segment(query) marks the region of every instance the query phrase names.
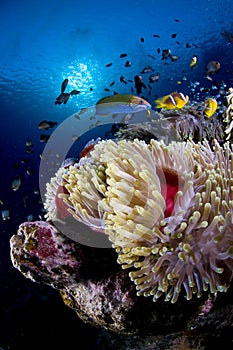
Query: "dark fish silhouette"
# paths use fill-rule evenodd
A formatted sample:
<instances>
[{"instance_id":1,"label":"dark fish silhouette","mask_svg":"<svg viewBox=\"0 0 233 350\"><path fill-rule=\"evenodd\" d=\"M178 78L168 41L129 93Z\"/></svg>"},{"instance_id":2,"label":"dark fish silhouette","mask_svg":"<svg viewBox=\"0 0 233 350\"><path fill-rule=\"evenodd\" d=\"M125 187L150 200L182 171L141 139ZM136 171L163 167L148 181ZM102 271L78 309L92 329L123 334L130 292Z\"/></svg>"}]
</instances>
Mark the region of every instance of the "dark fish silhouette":
<instances>
[{"instance_id":1,"label":"dark fish silhouette","mask_svg":"<svg viewBox=\"0 0 233 350\"><path fill-rule=\"evenodd\" d=\"M125 64L125 67L131 67L132 64L128 59Z\"/></svg>"},{"instance_id":2,"label":"dark fish silhouette","mask_svg":"<svg viewBox=\"0 0 233 350\"><path fill-rule=\"evenodd\" d=\"M128 84L127 83L126 79L122 76L120 78L120 82L123 82L124 84Z\"/></svg>"},{"instance_id":3,"label":"dark fish silhouette","mask_svg":"<svg viewBox=\"0 0 233 350\"><path fill-rule=\"evenodd\" d=\"M138 95L141 94L142 90L142 86L145 90L146 89L146 85L143 82L142 76L138 75L136 75L135 77L134 75L135 88Z\"/></svg>"},{"instance_id":4,"label":"dark fish silhouette","mask_svg":"<svg viewBox=\"0 0 233 350\"><path fill-rule=\"evenodd\" d=\"M63 103L66 104L68 100L71 95L76 95L80 93L80 91L74 90L73 90L69 93L64 92L66 88L68 83L68 79L65 79L61 85L61 94L56 98L55 105L59 105Z\"/></svg>"},{"instance_id":5,"label":"dark fish silhouette","mask_svg":"<svg viewBox=\"0 0 233 350\"><path fill-rule=\"evenodd\" d=\"M144 42L145 41L143 37L141 37L140 40L142 42Z\"/></svg>"},{"instance_id":6,"label":"dark fish silhouette","mask_svg":"<svg viewBox=\"0 0 233 350\"><path fill-rule=\"evenodd\" d=\"M50 135L45 134L41 134L40 137L40 142L47 142L50 136Z\"/></svg>"},{"instance_id":7,"label":"dark fish silhouette","mask_svg":"<svg viewBox=\"0 0 233 350\"><path fill-rule=\"evenodd\" d=\"M141 72L141 74L145 74L151 72L155 71L154 70L152 67L148 66L144 68L143 69Z\"/></svg>"},{"instance_id":8,"label":"dark fish silhouette","mask_svg":"<svg viewBox=\"0 0 233 350\"><path fill-rule=\"evenodd\" d=\"M166 59L171 56L171 50L169 49L164 49L162 52L162 60Z\"/></svg>"},{"instance_id":9,"label":"dark fish silhouette","mask_svg":"<svg viewBox=\"0 0 233 350\"><path fill-rule=\"evenodd\" d=\"M18 176L12 181L12 189L13 191L17 191L19 188L21 184L21 178L22 177Z\"/></svg>"},{"instance_id":10,"label":"dark fish silhouette","mask_svg":"<svg viewBox=\"0 0 233 350\"><path fill-rule=\"evenodd\" d=\"M65 79L62 84L61 87L61 93L63 93L64 92L66 88L68 83L68 79Z\"/></svg>"},{"instance_id":11,"label":"dark fish silhouette","mask_svg":"<svg viewBox=\"0 0 233 350\"><path fill-rule=\"evenodd\" d=\"M123 58L127 56L127 54L126 53L122 53L121 55L120 53L120 58Z\"/></svg>"},{"instance_id":12,"label":"dark fish silhouette","mask_svg":"<svg viewBox=\"0 0 233 350\"><path fill-rule=\"evenodd\" d=\"M150 83L158 82L160 76L159 73L154 74L150 75L149 80Z\"/></svg>"},{"instance_id":13,"label":"dark fish silhouette","mask_svg":"<svg viewBox=\"0 0 233 350\"><path fill-rule=\"evenodd\" d=\"M105 67L109 67L113 64L111 63L108 64L107 63Z\"/></svg>"},{"instance_id":14,"label":"dark fish silhouette","mask_svg":"<svg viewBox=\"0 0 233 350\"><path fill-rule=\"evenodd\" d=\"M46 130L53 127L57 125L57 122L50 121L45 120L41 121L38 125L39 130L40 129L44 129Z\"/></svg>"}]
</instances>

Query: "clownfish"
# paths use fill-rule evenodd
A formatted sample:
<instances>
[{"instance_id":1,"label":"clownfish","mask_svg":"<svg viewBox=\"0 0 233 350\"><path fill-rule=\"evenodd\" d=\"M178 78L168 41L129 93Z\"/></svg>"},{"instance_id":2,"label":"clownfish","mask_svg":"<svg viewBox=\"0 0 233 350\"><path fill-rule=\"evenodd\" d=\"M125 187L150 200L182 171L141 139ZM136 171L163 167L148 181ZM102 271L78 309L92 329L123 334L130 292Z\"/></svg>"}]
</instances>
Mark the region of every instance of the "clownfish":
<instances>
[{"instance_id":1,"label":"clownfish","mask_svg":"<svg viewBox=\"0 0 233 350\"><path fill-rule=\"evenodd\" d=\"M177 92L173 92L170 94L162 97L162 98L155 100L156 106L156 108L175 109L180 109L184 107L188 102L189 100L189 98L186 94L186 96L182 93Z\"/></svg>"},{"instance_id":2,"label":"clownfish","mask_svg":"<svg viewBox=\"0 0 233 350\"><path fill-rule=\"evenodd\" d=\"M218 106L217 101L213 98L208 98L206 101L205 99L203 111L206 116L208 119L212 117L212 116L215 112L216 111Z\"/></svg>"}]
</instances>

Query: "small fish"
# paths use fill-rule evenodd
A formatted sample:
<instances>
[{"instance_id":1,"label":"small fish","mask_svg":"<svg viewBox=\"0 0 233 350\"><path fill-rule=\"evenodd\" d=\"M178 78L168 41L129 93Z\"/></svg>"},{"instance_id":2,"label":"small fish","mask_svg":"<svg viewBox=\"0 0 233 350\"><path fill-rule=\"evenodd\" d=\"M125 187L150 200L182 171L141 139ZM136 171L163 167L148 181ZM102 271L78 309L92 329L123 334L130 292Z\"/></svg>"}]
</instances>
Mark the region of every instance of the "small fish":
<instances>
[{"instance_id":1,"label":"small fish","mask_svg":"<svg viewBox=\"0 0 233 350\"><path fill-rule=\"evenodd\" d=\"M143 69L141 72L141 74L145 74L151 72L155 71L154 70L152 67L148 66L144 68Z\"/></svg>"},{"instance_id":2,"label":"small fish","mask_svg":"<svg viewBox=\"0 0 233 350\"><path fill-rule=\"evenodd\" d=\"M23 164L28 163L30 162L30 158L23 158L21 161Z\"/></svg>"},{"instance_id":3,"label":"small fish","mask_svg":"<svg viewBox=\"0 0 233 350\"><path fill-rule=\"evenodd\" d=\"M99 100L96 104L96 114L104 116L112 115L118 113L132 113L151 109L151 105L145 100L138 96L136 96L129 94L116 94L116 95L105 97Z\"/></svg>"},{"instance_id":4,"label":"small fish","mask_svg":"<svg viewBox=\"0 0 233 350\"><path fill-rule=\"evenodd\" d=\"M33 169L30 168L32 167L27 167L26 172L27 175L32 176L34 173Z\"/></svg>"},{"instance_id":5,"label":"small fish","mask_svg":"<svg viewBox=\"0 0 233 350\"><path fill-rule=\"evenodd\" d=\"M144 42L145 41L143 37L141 37L140 40L142 42Z\"/></svg>"},{"instance_id":6,"label":"small fish","mask_svg":"<svg viewBox=\"0 0 233 350\"><path fill-rule=\"evenodd\" d=\"M191 59L189 66L190 66L193 70L194 66L196 66L197 62L197 56L193 56Z\"/></svg>"},{"instance_id":7,"label":"small fish","mask_svg":"<svg viewBox=\"0 0 233 350\"><path fill-rule=\"evenodd\" d=\"M159 73L155 73L157 74L150 75L149 80L150 83L158 82L160 75Z\"/></svg>"},{"instance_id":8,"label":"small fish","mask_svg":"<svg viewBox=\"0 0 233 350\"><path fill-rule=\"evenodd\" d=\"M52 128L57 125L57 122L50 121L46 120L41 121L38 125L39 130L40 129L44 129L46 130L50 128Z\"/></svg>"},{"instance_id":9,"label":"small fish","mask_svg":"<svg viewBox=\"0 0 233 350\"><path fill-rule=\"evenodd\" d=\"M135 77L134 75L134 80L136 91L138 95L141 94L142 90L142 88L146 89L146 86L143 81L142 76L138 75L136 75Z\"/></svg>"},{"instance_id":10,"label":"small fish","mask_svg":"<svg viewBox=\"0 0 233 350\"><path fill-rule=\"evenodd\" d=\"M176 38L177 34L176 35L175 33L171 35L172 38Z\"/></svg>"},{"instance_id":11,"label":"small fish","mask_svg":"<svg viewBox=\"0 0 233 350\"><path fill-rule=\"evenodd\" d=\"M32 154L33 152L33 146L28 146L30 147L26 146L26 151L28 154Z\"/></svg>"},{"instance_id":12,"label":"small fish","mask_svg":"<svg viewBox=\"0 0 233 350\"><path fill-rule=\"evenodd\" d=\"M179 22L179 19L176 19L173 21L178 22Z\"/></svg>"},{"instance_id":13,"label":"small fish","mask_svg":"<svg viewBox=\"0 0 233 350\"><path fill-rule=\"evenodd\" d=\"M177 61L180 57L176 55L171 55L170 57L171 61Z\"/></svg>"},{"instance_id":14,"label":"small fish","mask_svg":"<svg viewBox=\"0 0 233 350\"><path fill-rule=\"evenodd\" d=\"M182 93L177 92L173 92L170 94L162 97L162 98L155 100L156 106L156 108L175 109L180 109L184 107L188 102L189 100L189 98L186 94L186 96Z\"/></svg>"},{"instance_id":15,"label":"small fish","mask_svg":"<svg viewBox=\"0 0 233 350\"><path fill-rule=\"evenodd\" d=\"M112 87L115 83L115 81L112 81L109 86Z\"/></svg>"},{"instance_id":16,"label":"small fish","mask_svg":"<svg viewBox=\"0 0 233 350\"><path fill-rule=\"evenodd\" d=\"M41 134L40 137L40 142L47 142L50 136L50 135L45 134Z\"/></svg>"},{"instance_id":17,"label":"small fish","mask_svg":"<svg viewBox=\"0 0 233 350\"><path fill-rule=\"evenodd\" d=\"M62 92L58 97L57 97L55 102L54 102L56 106L58 104L59 105L63 103L66 104L68 101L70 96L72 95L76 95L80 93L80 91L74 90L73 90L69 93Z\"/></svg>"},{"instance_id":18,"label":"small fish","mask_svg":"<svg viewBox=\"0 0 233 350\"><path fill-rule=\"evenodd\" d=\"M160 38L160 35L156 34L153 34L153 37Z\"/></svg>"},{"instance_id":19,"label":"small fish","mask_svg":"<svg viewBox=\"0 0 233 350\"><path fill-rule=\"evenodd\" d=\"M120 129L120 128L124 126L123 124L119 123L113 123L111 127L111 130L106 132L105 135L105 137L113 136L117 135L116 134Z\"/></svg>"},{"instance_id":20,"label":"small fish","mask_svg":"<svg viewBox=\"0 0 233 350\"><path fill-rule=\"evenodd\" d=\"M2 219L3 221L11 219L10 218L10 211L7 209L3 210L1 210Z\"/></svg>"},{"instance_id":21,"label":"small fish","mask_svg":"<svg viewBox=\"0 0 233 350\"><path fill-rule=\"evenodd\" d=\"M32 139L27 139L26 142L26 147L32 147L33 145L32 141L30 140Z\"/></svg>"},{"instance_id":22,"label":"small fish","mask_svg":"<svg viewBox=\"0 0 233 350\"><path fill-rule=\"evenodd\" d=\"M80 115L85 113L88 112L89 108L84 108L86 107L82 108L79 112Z\"/></svg>"},{"instance_id":23,"label":"small fish","mask_svg":"<svg viewBox=\"0 0 233 350\"><path fill-rule=\"evenodd\" d=\"M160 55L161 50L159 47L157 50L158 55L159 53Z\"/></svg>"},{"instance_id":24,"label":"small fish","mask_svg":"<svg viewBox=\"0 0 233 350\"><path fill-rule=\"evenodd\" d=\"M53 103L56 105L58 104L59 105L63 103L66 104L70 96L70 93L67 93L63 92L55 99L57 100Z\"/></svg>"},{"instance_id":25,"label":"small fish","mask_svg":"<svg viewBox=\"0 0 233 350\"><path fill-rule=\"evenodd\" d=\"M18 176L12 181L12 189L13 191L17 191L19 188L21 184L21 178L22 177Z\"/></svg>"},{"instance_id":26,"label":"small fish","mask_svg":"<svg viewBox=\"0 0 233 350\"><path fill-rule=\"evenodd\" d=\"M127 56L127 54L126 53L122 53L121 55L120 53L120 58L123 58Z\"/></svg>"},{"instance_id":27,"label":"small fish","mask_svg":"<svg viewBox=\"0 0 233 350\"><path fill-rule=\"evenodd\" d=\"M205 70L206 68L206 76L213 75L217 73L220 69L220 63L217 61L209 61L207 64Z\"/></svg>"},{"instance_id":28,"label":"small fish","mask_svg":"<svg viewBox=\"0 0 233 350\"><path fill-rule=\"evenodd\" d=\"M106 63L105 67L109 67L112 66L112 62L107 64Z\"/></svg>"},{"instance_id":29,"label":"small fish","mask_svg":"<svg viewBox=\"0 0 233 350\"><path fill-rule=\"evenodd\" d=\"M186 43L185 47L187 48L191 48L191 45L188 43Z\"/></svg>"},{"instance_id":30,"label":"small fish","mask_svg":"<svg viewBox=\"0 0 233 350\"><path fill-rule=\"evenodd\" d=\"M75 141L79 140L80 138L80 136L76 134L72 134L72 140Z\"/></svg>"},{"instance_id":31,"label":"small fish","mask_svg":"<svg viewBox=\"0 0 233 350\"><path fill-rule=\"evenodd\" d=\"M206 116L208 119L212 117L212 115L216 112L218 105L216 99L212 98L208 98L206 101L205 99L203 111Z\"/></svg>"},{"instance_id":32,"label":"small fish","mask_svg":"<svg viewBox=\"0 0 233 350\"><path fill-rule=\"evenodd\" d=\"M169 49L165 49L163 50L162 51L162 60L169 58L171 55L171 50Z\"/></svg>"},{"instance_id":33,"label":"small fish","mask_svg":"<svg viewBox=\"0 0 233 350\"><path fill-rule=\"evenodd\" d=\"M26 220L32 222L34 218L33 214L29 214L28 216L27 214Z\"/></svg>"},{"instance_id":34,"label":"small fish","mask_svg":"<svg viewBox=\"0 0 233 350\"><path fill-rule=\"evenodd\" d=\"M76 90L72 90L70 93L70 95L76 95L80 93L80 91Z\"/></svg>"},{"instance_id":35,"label":"small fish","mask_svg":"<svg viewBox=\"0 0 233 350\"><path fill-rule=\"evenodd\" d=\"M131 67L132 65L132 64L128 59L125 64L125 67Z\"/></svg>"},{"instance_id":36,"label":"small fish","mask_svg":"<svg viewBox=\"0 0 233 350\"><path fill-rule=\"evenodd\" d=\"M68 84L68 79L66 79L62 82L61 87L61 92L62 94L65 90Z\"/></svg>"},{"instance_id":37,"label":"small fish","mask_svg":"<svg viewBox=\"0 0 233 350\"><path fill-rule=\"evenodd\" d=\"M120 82L124 82L122 83L127 84L127 80L122 76L120 78Z\"/></svg>"},{"instance_id":38,"label":"small fish","mask_svg":"<svg viewBox=\"0 0 233 350\"><path fill-rule=\"evenodd\" d=\"M109 92L110 92L110 89L106 88L105 87L104 91Z\"/></svg>"}]
</instances>

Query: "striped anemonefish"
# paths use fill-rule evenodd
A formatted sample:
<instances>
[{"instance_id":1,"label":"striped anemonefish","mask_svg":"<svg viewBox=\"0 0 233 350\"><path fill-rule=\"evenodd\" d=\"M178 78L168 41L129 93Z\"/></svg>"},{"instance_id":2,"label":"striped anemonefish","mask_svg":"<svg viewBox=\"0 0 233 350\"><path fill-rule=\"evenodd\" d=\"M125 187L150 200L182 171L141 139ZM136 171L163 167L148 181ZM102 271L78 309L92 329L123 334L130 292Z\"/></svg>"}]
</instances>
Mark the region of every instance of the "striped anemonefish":
<instances>
[{"instance_id":1,"label":"striped anemonefish","mask_svg":"<svg viewBox=\"0 0 233 350\"><path fill-rule=\"evenodd\" d=\"M212 117L212 116L215 112L217 109L218 105L216 99L212 98L207 98L209 99L205 100L204 105L203 112L206 116L208 119Z\"/></svg>"},{"instance_id":2,"label":"striped anemonefish","mask_svg":"<svg viewBox=\"0 0 233 350\"><path fill-rule=\"evenodd\" d=\"M189 99L189 98L186 94L186 97L183 93L175 92L170 93L172 94L166 95L164 96L159 99L155 100L156 106L156 108L174 109L178 109L182 108L188 103Z\"/></svg>"}]
</instances>

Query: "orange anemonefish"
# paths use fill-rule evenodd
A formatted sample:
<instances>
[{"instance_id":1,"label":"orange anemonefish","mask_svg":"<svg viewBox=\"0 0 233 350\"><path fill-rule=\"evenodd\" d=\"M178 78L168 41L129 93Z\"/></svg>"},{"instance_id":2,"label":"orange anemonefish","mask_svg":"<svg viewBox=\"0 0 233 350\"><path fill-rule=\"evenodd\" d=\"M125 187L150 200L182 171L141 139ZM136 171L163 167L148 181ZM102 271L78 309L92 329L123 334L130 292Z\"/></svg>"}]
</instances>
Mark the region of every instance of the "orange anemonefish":
<instances>
[{"instance_id":1,"label":"orange anemonefish","mask_svg":"<svg viewBox=\"0 0 233 350\"><path fill-rule=\"evenodd\" d=\"M156 106L156 108L176 109L178 109L183 108L188 102L189 98L186 94L186 96L182 93L177 92L173 92L170 94L162 97L162 98L155 100Z\"/></svg>"},{"instance_id":2,"label":"orange anemonefish","mask_svg":"<svg viewBox=\"0 0 233 350\"><path fill-rule=\"evenodd\" d=\"M215 112L216 111L218 106L217 101L213 98L208 98L206 101L205 99L203 111L207 118L213 117L212 116Z\"/></svg>"}]
</instances>

